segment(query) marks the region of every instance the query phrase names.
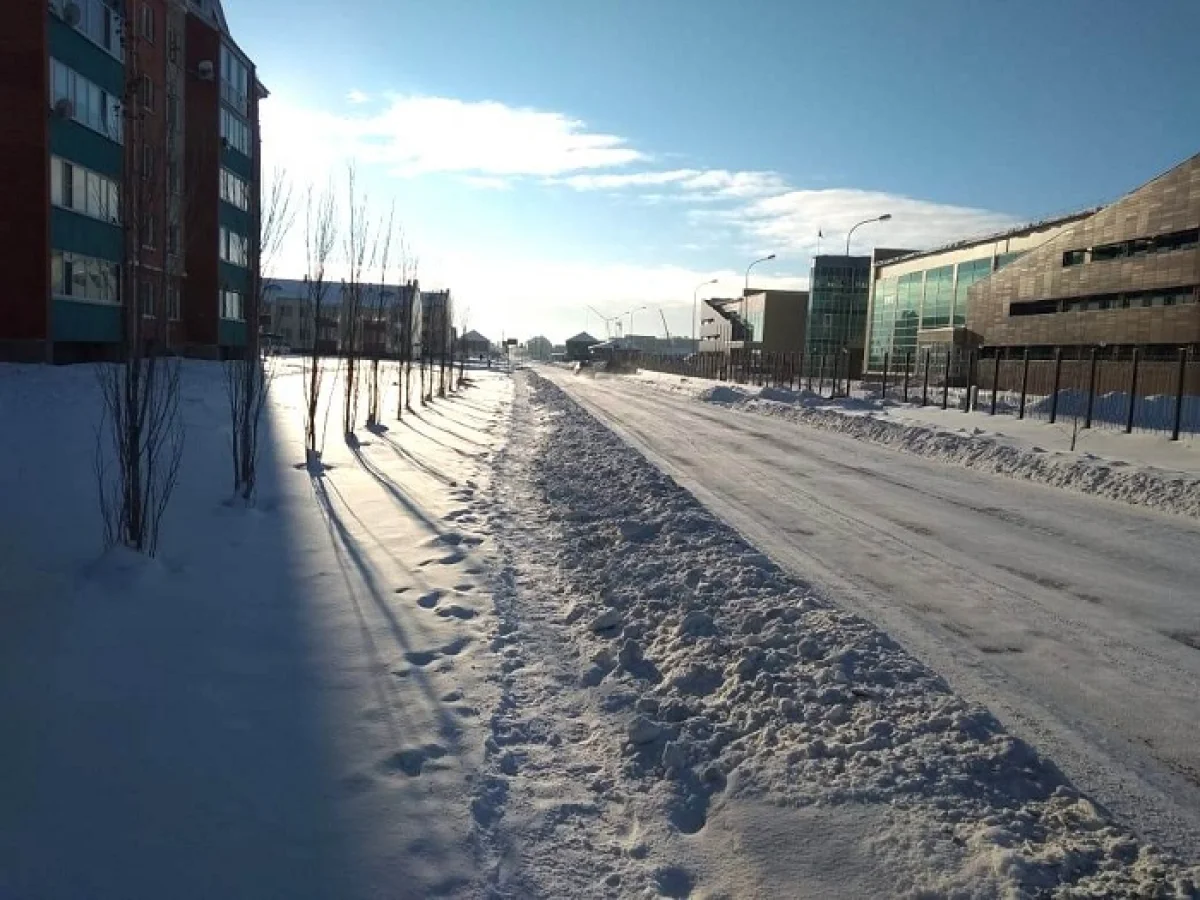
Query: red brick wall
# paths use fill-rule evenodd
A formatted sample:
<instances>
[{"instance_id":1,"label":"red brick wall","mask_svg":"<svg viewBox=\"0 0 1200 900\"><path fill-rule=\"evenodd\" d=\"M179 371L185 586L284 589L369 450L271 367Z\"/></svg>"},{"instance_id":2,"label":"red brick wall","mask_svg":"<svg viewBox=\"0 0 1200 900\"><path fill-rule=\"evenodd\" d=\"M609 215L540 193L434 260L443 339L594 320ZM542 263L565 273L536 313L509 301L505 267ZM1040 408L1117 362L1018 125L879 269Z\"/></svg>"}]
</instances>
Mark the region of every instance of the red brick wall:
<instances>
[{"instance_id":1,"label":"red brick wall","mask_svg":"<svg viewBox=\"0 0 1200 900\"><path fill-rule=\"evenodd\" d=\"M4 110L4 123L0 130L0 170L3 174L4 196L0 208L0 241L5 261L3 281L0 287L0 341L43 340L47 331L49 284L49 217L47 16L46 4L24 0L5 5L3 25L0 29L0 110Z\"/></svg>"}]
</instances>

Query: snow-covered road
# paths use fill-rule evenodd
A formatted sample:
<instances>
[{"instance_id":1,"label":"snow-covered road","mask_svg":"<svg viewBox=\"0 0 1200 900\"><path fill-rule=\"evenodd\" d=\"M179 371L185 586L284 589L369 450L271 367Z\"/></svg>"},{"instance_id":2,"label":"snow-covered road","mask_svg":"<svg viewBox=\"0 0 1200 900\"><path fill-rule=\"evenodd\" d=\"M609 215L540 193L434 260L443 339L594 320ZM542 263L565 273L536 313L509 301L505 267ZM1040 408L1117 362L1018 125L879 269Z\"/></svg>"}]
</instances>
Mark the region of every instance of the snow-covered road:
<instances>
[{"instance_id":1,"label":"snow-covered road","mask_svg":"<svg viewBox=\"0 0 1200 900\"><path fill-rule=\"evenodd\" d=\"M608 376L579 377L560 369L543 371L784 567L816 582L837 602L875 621L950 681L958 693L985 705L1059 765L1074 782L1147 837L1192 858L1200 842L1200 744L1195 740L1200 713L1200 527L1193 522L1050 488L949 466L777 419L712 406Z\"/></svg>"}]
</instances>

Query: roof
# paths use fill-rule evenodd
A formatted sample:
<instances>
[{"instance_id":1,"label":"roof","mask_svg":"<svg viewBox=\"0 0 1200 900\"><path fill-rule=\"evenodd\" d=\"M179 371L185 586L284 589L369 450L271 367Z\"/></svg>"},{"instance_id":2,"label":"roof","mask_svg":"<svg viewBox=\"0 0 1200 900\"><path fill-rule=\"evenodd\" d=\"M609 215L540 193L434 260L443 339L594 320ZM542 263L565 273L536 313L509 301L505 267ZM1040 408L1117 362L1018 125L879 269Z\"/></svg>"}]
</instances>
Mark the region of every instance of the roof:
<instances>
[{"instance_id":1,"label":"roof","mask_svg":"<svg viewBox=\"0 0 1200 900\"><path fill-rule=\"evenodd\" d=\"M890 265L956 250L966 249L974 246L996 242L1008 238L1020 236L1087 218L1102 210L1102 205L1062 215L1036 221L1001 231L963 239L931 249L916 251L890 257L885 260L876 260L876 265Z\"/></svg>"},{"instance_id":2,"label":"roof","mask_svg":"<svg viewBox=\"0 0 1200 900\"><path fill-rule=\"evenodd\" d=\"M585 343L594 345L595 344L600 343L600 341L586 332L582 332L567 340L566 343Z\"/></svg>"},{"instance_id":3,"label":"roof","mask_svg":"<svg viewBox=\"0 0 1200 900\"><path fill-rule=\"evenodd\" d=\"M470 330L463 336L463 340L466 341L478 343L482 342L490 345L490 340L476 330Z\"/></svg>"},{"instance_id":4,"label":"roof","mask_svg":"<svg viewBox=\"0 0 1200 900\"><path fill-rule=\"evenodd\" d=\"M267 299L284 298L295 298L308 299L308 289L306 281L301 279L266 278L263 284L264 295ZM341 304L344 285L343 281L330 279L325 282L326 292L321 304L333 306ZM378 285L372 284L363 284L364 294L369 291L372 298L376 296L373 292ZM401 291L401 285L387 285L386 289L394 294Z\"/></svg>"}]
</instances>

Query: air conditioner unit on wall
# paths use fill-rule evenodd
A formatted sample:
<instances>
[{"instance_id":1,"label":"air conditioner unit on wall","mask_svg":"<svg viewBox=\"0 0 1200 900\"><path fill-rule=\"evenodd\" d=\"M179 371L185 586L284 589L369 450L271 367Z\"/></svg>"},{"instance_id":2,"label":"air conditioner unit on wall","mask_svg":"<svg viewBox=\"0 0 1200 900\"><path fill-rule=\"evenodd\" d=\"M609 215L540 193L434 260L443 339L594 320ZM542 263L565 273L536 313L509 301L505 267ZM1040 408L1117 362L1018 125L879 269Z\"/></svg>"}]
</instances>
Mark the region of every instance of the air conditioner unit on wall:
<instances>
[{"instance_id":1,"label":"air conditioner unit on wall","mask_svg":"<svg viewBox=\"0 0 1200 900\"><path fill-rule=\"evenodd\" d=\"M60 98L54 105L54 114L61 119L69 119L74 117L74 106L71 100L64 98Z\"/></svg>"},{"instance_id":2,"label":"air conditioner unit on wall","mask_svg":"<svg viewBox=\"0 0 1200 900\"><path fill-rule=\"evenodd\" d=\"M62 6L62 17L67 24L73 27L77 26L81 20L81 9L77 3L68 1Z\"/></svg>"},{"instance_id":3,"label":"air conditioner unit on wall","mask_svg":"<svg viewBox=\"0 0 1200 900\"><path fill-rule=\"evenodd\" d=\"M197 74L200 79L206 81L213 81L215 75L213 62L209 60L201 60L197 66Z\"/></svg>"}]
</instances>

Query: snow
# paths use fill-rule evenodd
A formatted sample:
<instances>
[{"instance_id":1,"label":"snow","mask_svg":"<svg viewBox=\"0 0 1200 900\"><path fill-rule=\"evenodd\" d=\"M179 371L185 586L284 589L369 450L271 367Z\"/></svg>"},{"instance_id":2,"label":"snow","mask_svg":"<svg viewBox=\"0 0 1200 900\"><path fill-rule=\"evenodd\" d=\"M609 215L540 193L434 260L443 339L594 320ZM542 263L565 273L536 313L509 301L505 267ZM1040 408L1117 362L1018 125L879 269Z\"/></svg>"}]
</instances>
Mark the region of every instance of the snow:
<instances>
[{"instance_id":1,"label":"snow","mask_svg":"<svg viewBox=\"0 0 1200 900\"><path fill-rule=\"evenodd\" d=\"M156 560L119 550L102 553L92 470L98 391L93 367L0 366L0 497L0 723L0 897L367 898L1022 896L1053 888L1063 895L1196 895L1194 789L1161 773L1169 761L1193 768L1198 672L1192 647L1196 532L1110 503L1103 523L1077 529L1088 578L1025 559L1029 575L1096 598L1081 636L1076 614L1034 615L1019 604L1048 597L999 594L1025 578L988 569L992 583L953 577L962 557L947 552L943 569L892 544L897 609L922 596L936 614L983 627L982 641L1029 651L1000 654L1023 689L1042 680L1071 739L1146 740L1145 755L1110 750L1124 795L1076 764L1097 759L1042 731L1026 743L1008 723L1019 691L961 689L962 646L916 642L930 669L885 632L870 601L854 582L823 591L835 551L780 568L778 536L747 543L744 502L712 494L736 482L780 501L761 505L797 540L809 514L761 464L711 463L744 439L743 419L787 447L794 423L561 374L605 418L631 415L654 465L550 383L532 374L476 371L471 388L395 419L396 388L389 370L385 426L344 441L328 425L319 471L304 465L299 364L282 359L268 406L256 504L229 503L228 419L218 364L184 364L185 459ZM1063 549L1057 527L1097 500L1070 494L1060 510L1027 512L1042 529L1022 544L1005 519L981 539L1018 552ZM823 438L906 462L914 484L930 485L920 466L986 479L830 433ZM719 477L688 492L663 470L695 471L697 445ZM1026 508L1045 489L1024 485L990 509ZM332 362L322 422L341 422ZM858 554L864 544L842 531L832 535ZM1103 696L1075 703L1069 687ZM882 579L883 562L866 563L864 573ZM1051 678L1049 660L1072 666ZM971 482L960 495L981 506Z\"/></svg>"},{"instance_id":2,"label":"snow","mask_svg":"<svg viewBox=\"0 0 1200 900\"><path fill-rule=\"evenodd\" d=\"M828 399L806 391L735 385L641 371L635 380L644 385L709 402L788 419L812 427L842 433L914 454L996 474L1023 479L1188 516L1200 516L1200 448L1191 434L1174 443L1162 434L1126 434L1107 428L1076 429L1071 397L1061 401L1056 425L1033 416L1046 414L1035 402L1028 409L1029 418L1020 420L1013 416L977 411L965 413L952 401L948 409L884 402L860 391L850 398ZM1166 408L1148 401L1142 407L1147 410ZM1073 433L1077 444L1070 449Z\"/></svg>"}]
</instances>

